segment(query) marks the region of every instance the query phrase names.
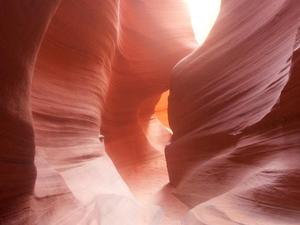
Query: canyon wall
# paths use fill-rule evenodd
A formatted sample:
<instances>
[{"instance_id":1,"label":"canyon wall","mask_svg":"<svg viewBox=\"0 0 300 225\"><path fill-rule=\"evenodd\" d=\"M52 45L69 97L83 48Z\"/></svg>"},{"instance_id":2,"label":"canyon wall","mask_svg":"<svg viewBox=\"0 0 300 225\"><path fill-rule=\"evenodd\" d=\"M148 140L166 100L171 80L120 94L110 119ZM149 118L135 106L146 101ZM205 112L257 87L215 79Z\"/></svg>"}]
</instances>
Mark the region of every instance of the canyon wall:
<instances>
[{"instance_id":1,"label":"canyon wall","mask_svg":"<svg viewBox=\"0 0 300 225\"><path fill-rule=\"evenodd\" d=\"M204 225L231 225L235 224L260 225L297 225L300 220L300 151L300 95L299 73L300 69L300 5L298 0L223 0L219 16L208 38L202 46L198 47L194 39L187 8L183 0L94 0L62 0L30 1L24 0L0 1L0 104L0 224L9 225L55 224L148 225ZM189 210L181 221L161 220L163 212L151 202L142 205L135 196L147 192L146 186L166 185L162 190L160 203L174 210L179 215L177 206L184 202ZM161 124L154 112L167 107L166 96L169 92L168 118L171 131ZM168 183L167 172L163 171L165 156L171 187ZM153 177L152 183L145 184L145 177ZM157 105L162 92L165 96ZM138 178L144 186L136 185ZM137 163L138 167L127 169ZM161 112L161 118L168 119ZM133 170L136 177L130 176ZM171 193L172 189L176 198Z\"/></svg>"},{"instance_id":2,"label":"canyon wall","mask_svg":"<svg viewBox=\"0 0 300 225\"><path fill-rule=\"evenodd\" d=\"M166 155L171 184L176 186L176 195L193 208L184 224L296 224L300 221L299 164L299 111L297 105L299 101L298 57L299 51L296 44L296 37L300 22L300 4L296 1L273 1L271 5L266 1L223 1L220 14L214 27L204 45L188 56L175 66L171 80L169 103L169 121L173 134L171 144L166 147Z\"/></svg>"}]
</instances>

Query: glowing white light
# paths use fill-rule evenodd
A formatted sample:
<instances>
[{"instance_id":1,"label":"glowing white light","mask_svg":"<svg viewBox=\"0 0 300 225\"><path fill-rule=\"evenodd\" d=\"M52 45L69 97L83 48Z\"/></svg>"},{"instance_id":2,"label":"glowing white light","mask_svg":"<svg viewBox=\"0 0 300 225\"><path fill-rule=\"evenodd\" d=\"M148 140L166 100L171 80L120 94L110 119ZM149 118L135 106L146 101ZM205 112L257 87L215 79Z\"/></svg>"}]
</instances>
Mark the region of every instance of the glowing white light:
<instances>
[{"instance_id":1,"label":"glowing white light","mask_svg":"<svg viewBox=\"0 0 300 225\"><path fill-rule=\"evenodd\" d=\"M195 38L200 45L204 42L210 31L217 18L220 9L221 1L222 0L185 0L188 6L189 12L190 12L191 22L193 29L195 37Z\"/></svg>"}]
</instances>

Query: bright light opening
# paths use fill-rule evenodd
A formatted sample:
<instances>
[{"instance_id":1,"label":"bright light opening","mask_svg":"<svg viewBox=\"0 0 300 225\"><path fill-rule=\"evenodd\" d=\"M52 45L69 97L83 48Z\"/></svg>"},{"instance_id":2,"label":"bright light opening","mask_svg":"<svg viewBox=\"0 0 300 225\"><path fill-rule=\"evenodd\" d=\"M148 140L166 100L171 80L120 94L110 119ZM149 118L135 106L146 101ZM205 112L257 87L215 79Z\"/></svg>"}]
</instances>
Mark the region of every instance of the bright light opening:
<instances>
[{"instance_id":1,"label":"bright light opening","mask_svg":"<svg viewBox=\"0 0 300 225\"><path fill-rule=\"evenodd\" d=\"M188 6L188 7L190 14L192 27L194 32L195 38L200 45L204 42L208 35L212 27L216 20L220 10L221 0L185 0Z\"/></svg>"}]
</instances>

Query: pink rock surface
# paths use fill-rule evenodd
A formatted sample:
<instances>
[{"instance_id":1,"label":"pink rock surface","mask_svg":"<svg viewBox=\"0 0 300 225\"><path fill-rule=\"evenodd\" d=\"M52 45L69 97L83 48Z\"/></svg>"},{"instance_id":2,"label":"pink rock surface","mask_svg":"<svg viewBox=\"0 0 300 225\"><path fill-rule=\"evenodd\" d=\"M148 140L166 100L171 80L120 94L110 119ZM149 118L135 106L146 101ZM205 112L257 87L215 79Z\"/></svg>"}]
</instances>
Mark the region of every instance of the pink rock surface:
<instances>
[{"instance_id":1,"label":"pink rock surface","mask_svg":"<svg viewBox=\"0 0 300 225\"><path fill-rule=\"evenodd\" d=\"M299 111L297 105L299 98L298 65L298 53L295 49L295 42L300 20L300 4L296 1L273 1L271 5L266 1L224 1L219 18L205 44L181 61L174 69L171 84L169 100L169 114L170 126L173 131L172 141L166 150L166 157L171 182L176 186L176 195L193 208L184 224L298 224L300 220L299 165Z\"/></svg>"},{"instance_id":2,"label":"pink rock surface","mask_svg":"<svg viewBox=\"0 0 300 225\"><path fill-rule=\"evenodd\" d=\"M20 0L0 1L0 127L0 224L9 225L180 225L247 225L298 225L300 220L300 174L299 158L300 112L299 49L300 5L298 0L223 0L219 18L204 45L198 48L194 39L187 8L183 0L78 0L32 1ZM169 92L169 119L165 113L167 107L166 96ZM166 125L168 118L172 132L159 121L158 116ZM99 138L100 133L104 135L104 141ZM164 96L157 105L162 92Z\"/></svg>"},{"instance_id":3,"label":"pink rock surface","mask_svg":"<svg viewBox=\"0 0 300 225\"><path fill-rule=\"evenodd\" d=\"M145 130L147 129L149 121L162 92L166 91L169 87L170 74L173 67L180 59L191 51L195 44L191 27L189 21L188 11L183 1L166 0L168 1L153 0L155 1L120 1L120 9L119 22L121 27L118 38L118 46L112 69L111 78L106 100L105 105L104 123L102 128L106 143L106 148L109 154L117 164L122 164L127 161L138 160L150 151L154 150L145 137ZM176 16L178 23L175 24L171 21Z\"/></svg>"}]
</instances>

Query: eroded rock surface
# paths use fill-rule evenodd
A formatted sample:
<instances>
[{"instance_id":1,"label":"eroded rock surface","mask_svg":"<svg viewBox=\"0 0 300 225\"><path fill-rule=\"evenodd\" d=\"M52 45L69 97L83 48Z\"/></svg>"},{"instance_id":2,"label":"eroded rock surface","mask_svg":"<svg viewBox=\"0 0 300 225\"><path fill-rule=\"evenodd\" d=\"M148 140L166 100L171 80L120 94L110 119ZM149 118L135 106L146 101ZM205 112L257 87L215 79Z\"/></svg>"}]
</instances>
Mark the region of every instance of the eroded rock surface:
<instances>
[{"instance_id":1,"label":"eroded rock surface","mask_svg":"<svg viewBox=\"0 0 300 225\"><path fill-rule=\"evenodd\" d=\"M300 173L299 158L300 112L299 49L300 5L298 0L223 0L220 15L206 42L198 49L194 39L187 8L183 0L154 0L150 1L104 0L0 1L0 127L0 224L9 225L55 224L104 225L233 225L238 224L257 225L297 225L300 220ZM173 134L163 126L153 114L156 109L166 109L166 98L156 106L161 94L169 89L169 123ZM105 143L98 137L103 134ZM166 143L166 163L164 153ZM166 120L166 115L159 115Z\"/></svg>"},{"instance_id":2,"label":"eroded rock surface","mask_svg":"<svg viewBox=\"0 0 300 225\"><path fill-rule=\"evenodd\" d=\"M176 186L176 193L184 202L194 207L184 224L296 224L300 221L299 164L299 111L297 105L299 100L298 63L298 51L295 46L297 32L300 20L300 7L298 1L275 1L270 4L266 1L224 1L219 18L205 44L183 60L175 67L171 83L169 102L170 125L173 132L172 141L166 150L166 155L171 182Z\"/></svg>"}]
</instances>

